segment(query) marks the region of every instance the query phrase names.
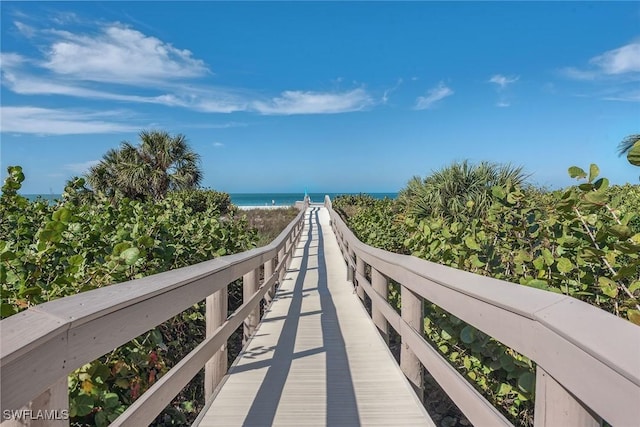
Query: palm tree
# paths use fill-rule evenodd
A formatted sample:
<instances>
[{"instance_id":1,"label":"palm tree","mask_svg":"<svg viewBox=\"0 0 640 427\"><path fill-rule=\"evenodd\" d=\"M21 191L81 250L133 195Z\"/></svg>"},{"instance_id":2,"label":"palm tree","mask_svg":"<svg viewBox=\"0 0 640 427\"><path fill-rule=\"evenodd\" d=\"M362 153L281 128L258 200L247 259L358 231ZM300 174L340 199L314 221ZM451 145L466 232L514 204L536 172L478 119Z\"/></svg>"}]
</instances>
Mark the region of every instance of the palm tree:
<instances>
[{"instance_id":1,"label":"palm tree","mask_svg":"<svg viewBox=\"0 0 640 427\"><path fill-rule=\"evenodd\" d=\"M184 135L179 134L173 137L166 132L153 130L140 132L140 145L135 146L125 140L119 149L111 149L103 157L100 163L90 169L87 175L88 181L94 190L101 191L112 198L121 197L136 198L140 199L150 197L156 200L163 198L168 191L189 189L198 187L202 179L202 172L199 166L200 156L190 148Z\"/></svg>"},{"instance_id":2,"label":"palm tree","mask_svg":"<svg viewBox=\"0 0 640 427\"><path fill-rule=\"evenodd\" d=\"M466 161L460 162L455 162L449 166L435 172L426 178L414 177L400 193L398 199L408 213L419 219L431 216L441 217L449 221L463 220L464 218L481 216L485 215L492 203L492 186L505 186L509 182L513 185L522 185L528 176L523 173L523 168L509 165L501 165L489 162L482 162L476 165L472 164Z\"/></svg>"}]
</instances>

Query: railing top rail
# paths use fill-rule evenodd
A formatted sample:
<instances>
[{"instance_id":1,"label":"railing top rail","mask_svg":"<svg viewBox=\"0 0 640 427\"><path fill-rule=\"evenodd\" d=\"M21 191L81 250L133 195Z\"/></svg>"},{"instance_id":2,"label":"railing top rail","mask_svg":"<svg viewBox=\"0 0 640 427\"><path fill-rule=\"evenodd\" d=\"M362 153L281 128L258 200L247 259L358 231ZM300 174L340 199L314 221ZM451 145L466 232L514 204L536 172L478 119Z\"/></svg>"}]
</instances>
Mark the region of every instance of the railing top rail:
<instances>
[{"instance_id":1,"label":"railing top rail","mask_svg":"<svg viewBox=\"0 0 640 427\"><path fill-rule=\"evenodd\" d=\"M50 364L59 376L68 372L120 345L189 307L277 255L296 225L304 218L305 208L270 244L241 253L226 256L184 267L66 297L36 306L0 321L0 367L2 371L2 388L11 381L11 370L24 369L39 376L54 377L55 373L47 372L47 366L32 367L31 356L45 346L51 354ZM105 319L114 319L129 315L122 327L134 322L128 330L111 331ZM29 381L23 381L24 385L15 394L33 395ZM156 310L157 304L169 304L166 310ZM37 382L43 382L42 391L48 386L46 378ZM5 396L9 395L3 392L2 405L5 410ZM91 344L79 342L87 339L93 339Z\"/></svg>"},{"instance_id":2,"label":"railing top rail","mask_svg":"<svg viewBox=\"0 0 640 427\"><path fill-rule=\"evenodd\" d=\"M410 256L393 253L369 246L359 240L332 208L331 199L326 195L325 203L339 232L348 244L349 250L382 273L451 313L546 367L551 364L550 373L558 378L571 375L571 382L583 385L585 390L594 388L588 385L594 378L585 373L585 378L576 378L567 372L575 368L575 361L567 359L575 355L597 367L603 378L612 378L611 374L616 373L618 379L628 386L625 390L631 390L630 399L640 399L640 328L603 310L571 297L471 273ZM561 353L555 346L561 344L572 351L571 355ZM483 319L483 313L471 310L468 302L490 314ZM578 396L584 395L584 390L569 389ZM496 319L486 319L494 315Z\"/></svg>"}]
</instances>

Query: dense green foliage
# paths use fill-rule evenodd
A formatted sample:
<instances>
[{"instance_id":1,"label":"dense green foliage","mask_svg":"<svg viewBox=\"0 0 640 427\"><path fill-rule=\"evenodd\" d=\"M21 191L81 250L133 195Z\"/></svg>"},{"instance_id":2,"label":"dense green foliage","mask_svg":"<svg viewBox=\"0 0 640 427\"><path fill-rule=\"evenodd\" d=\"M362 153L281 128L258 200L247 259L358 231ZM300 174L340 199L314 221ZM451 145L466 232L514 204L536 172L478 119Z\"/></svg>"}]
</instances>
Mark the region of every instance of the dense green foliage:
<instances>
[{"instance_id":1,"label":"dense green foliage","mask_svg":"<svg viewBox=\"0 0 640 427\"><path fill-rule=\"evenodd\" d=\"M135 146L128 142L123 142L120 148L109 150L98 164L92 167L87 175L88 182L94 190L101 192L112 198L125 197L135 199L152 198L158 200L164 197L169 191L196 188L202 179L202 172L199 166L199 155L190 148L184 135L179 134L173 137L164 131L141 131L140 136L140 145Z\"/></svg>"},{"instance_id":2,"label":"dense green foliage","mask_svg":"<svg viewBox=\"0 0 640 427\"><path fill-rule=\"evenodd\" d=\"M238 215L227 194L208 190L176 192L159 201L139 201L123 198L114 204L103 195L82 192L83 180L76 180L67 187L60 201L50 204L42 200L31 202L17 194L24 177L20 167L8 167L9 174L3 187L0 202L0 277L3 318L38 304L58 298L196 263L222 255L235 253L253 248L258 237L244 216ZM200 303L127 344L76 371L69 377L70 395L70 413L73 423L80 425L104 425L111 421L173 365L203 340L205 328L204 304ZM191 382L155 422L159 425L183 424L193 417L203 404L202 378ZM235 309L233 302L241 293L241 285L230 286L230 310Z\"/></svg>"},{"instance_id":3,"label":"dense green foliage","mask_svg":"<svg viewBox=\"0 0 640 427\"><path fill-rule=\"evenodd\" d=\"M490 187L488 207L483 215L477 215L472 203L465 204L466 209L447 216L435 214L418 218L411 209L406 209L407 200L398 200L395 208L393 202L369 200L365 195L358 200L337 197L334 204L356 235L364 242L390 251L407 253L438 263L480 274L572 296L599 307L636 324L640 323L640 186L609 187L607 178L598 178L598 167L592 164L588 172L576 167L569 168L570 175L585 182L564 191L546 192L514 185L511 181ZM430 302L425 301L425 336L450 362L473 382L489 400L518 425L531 425L533 412L534 366L530 360L468 325ZM392 293L398 291L391 285L391 301L396 301Z\"/></svg>"},{"instance_id":4,"label":"dense green foliage","mask_svg":"<svg viewBox=\"0 0 640 427\"><path fill-rule=\"evenodd\" d=\"M491 192L492 186L503 186L509 183L513 185L522 185L526 177L521 168L508 165L501 165L488 162L482 162L476 165L466 161L453 163L449 166L436 171L424 178L416 177L412 178L398 196L398 201L406 212L416 219L431 217L439 217L449 220L455 218L460 220L464 217L471 218L484 217L492 202Z\"/></svg>"}]
</instances>

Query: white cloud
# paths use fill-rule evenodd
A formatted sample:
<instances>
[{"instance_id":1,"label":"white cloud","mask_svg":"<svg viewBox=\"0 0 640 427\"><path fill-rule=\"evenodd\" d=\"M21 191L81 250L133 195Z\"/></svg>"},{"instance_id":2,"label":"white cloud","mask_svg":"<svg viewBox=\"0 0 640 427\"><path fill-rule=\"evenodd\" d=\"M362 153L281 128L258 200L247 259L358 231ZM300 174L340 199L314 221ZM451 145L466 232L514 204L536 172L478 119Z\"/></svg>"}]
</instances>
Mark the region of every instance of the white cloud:
<instances>
[{"instance_id":1,"label":"white cloud","mask_svg":"<svg viewBox=\"0 0 640 427\"><path fill-rule=\"evenodd\" d=\"M509 107L510 105L509 101L501 100L495 105L498 107L503 107L501 108Z\"/></svg>"},{"instance_id":2,"label":"white cloud","mask_svg":"<svg viewBox=\"0 0 640 427\"><path fill-rule=\"evenodd\" d=\"M519 76L512 76L510 77L499 74L496 74L491 77L488 82L497 84L501 90L505 88L510 84L515 82L519 80Z\"/></svg>"},{"instance_id":3,"label":"white cloud","mask_svg":"<svg viewBox=\"0 0 640 427\"><path fill-rule=\"evenodd\" d=\"M215 142L214 141L213 146L217 148L221 148L225 146L223 143L219 142Z\"/></svg>"},{"instance_id":4,"label":"white cloud","mask_svg":"<svg viewBox=\"0 0 640 427\"><path fill-rule=\"evenodd\" d=\"M417 98L415 108L417 110L429 109L437 102L445 98L454 94L454 91L448 87L441 81L437 86L433 88L428 91L426 96Z\"/></svg>"},{"instance_id":5,"label":"white cloud","mask_svg":"<svg viewBox=\"0 0 640 427\"><path fill-rule=\"evenodd\" d=\"M625 45L605 52L592 58L588 61L591 66L584 69L573 67L566 67L560 70L567 77L577 80L594 80L607 77L619 77L623 75L637 75L640 71L640 41L636 41Z\"/></svg>"},{"instance_id":6,"label":"white cloud","mask_svg":"<svg viewBox=\"0 0 640 427\"><path fill-rule=\"evenodd\" d=\"M123 114L117 111L95 112L86 112L70 110L59 110L25 106L1 106L0 111L1 133L7 133L12 132L24 134L55 135L89 134L131 132L139 130L139 126L133 126L116 121L106 120Z\"/></svg>"},{"instance_id":7,"label":"white cloud","mask_svg":"<svg viewBox=\"0 0 640 427\"><path fill-rule=\"evenodd\" d=\"M65 164L63 167L64 169L79 175L84 174L92 167L100 163L100 160L90 160L88 161L79 163L75 163Z\"/></svg>"},{"instance_id":8,"label":"white cloud","mask_svg":"<svg viewBox=\"0 0 640 427\"><path fill-rule=\"evenodd\" d=\"M127 84L148 83L173 79L199 77L209 72L203 60L195 59L190 51L178 49L163 41L130 28L115 24L103 27L98 35L76 34L65 31L51 30L47 32L56 39L48 49L45 60L42 65L54 73L81 80Z\"/></svg>"},{"instance_id":9,"label":"white cloud","mask_svg":"<svg viewBox=\"0 0 640 427\"><path fill-rule=\"evenodd\" d=\"M362 87L348 92L336 93L301 91L286 91L282 93L280 97L274 98L267 102L259 101L254 101L251 106L252 109L262 114L269 115L318 114L326 114L350 112L363 110L374 103L368 93Z\"/></svg>"},{"instance_id":10,"label":"white cloud","mask_svg":"<svg viewBox=\"0 0 640 427\"><path fill-rule=\"evenodd\" d=\"M640 72L640 41L638 41L606 52L591 59L589 62L597 66L604 73L610 75L614 75L626 73L635 73Z\"/></svg>"}]
</instances>

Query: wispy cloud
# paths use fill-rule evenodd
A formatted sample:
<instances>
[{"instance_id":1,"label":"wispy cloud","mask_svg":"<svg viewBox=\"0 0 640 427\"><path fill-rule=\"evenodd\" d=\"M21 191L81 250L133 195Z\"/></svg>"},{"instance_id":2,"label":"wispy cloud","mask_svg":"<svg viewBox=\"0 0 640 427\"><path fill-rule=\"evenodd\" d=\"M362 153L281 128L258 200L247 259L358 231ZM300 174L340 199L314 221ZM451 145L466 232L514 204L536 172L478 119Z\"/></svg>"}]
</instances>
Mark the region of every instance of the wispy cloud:
<instances>
[{"instance_id":1,"label":"wispy cloud","mask_svg":"<svg viewBox=\"0 0 640 427\"><path fill-rule=\"evenodd\" d=\"M79 175L86 173L90 168L100 163L99 159L95 160L91 160L79 163L74 163L66 164L62 167L66 170Z\"/></svg>"},{"instance_id":2,"label":"wispy cloud","mask_svg":"<svg viewBox=\"0 0 640 427\"><path fill-rule=\"evenodd\" d=\"M498 85L500 89L504 89L509 85L519 80L519 76L505 76L501 74L496 74L491 77L488 81L488 82L497 84Z\"/></svg>"},{"instance_id":3,"label":"wispy cloud","mask_svg":"<svg viewBox=\"0 0 640 427\"><path fill-rule=\"evenodd\" d=\"M403 82L403 78L399 78L395 85L392 87L384 91L382 99L382 103L384 104L388 103L389 95L395 91L401 86Z\"/></svg>"},{"instance_id":4,"label":"wispy cloud","mask_svg":"<svg viewBox=\"0 0 640 427\"><path fill-rule=\"evenodd\" d=\"M607 51L588 60L589 65L583 68L567 67L561 70L564 75L570 78L578 80L591 80L609 77L619 77L632 75L637 78L640 74L640 41L635 41L618 48Z\"/></svg>"},{"instance_id":5,"label":"wispy cloud","mask_svg":"<svg viewBox=\"0 0 640 427\"><path fill-rule=\"evenodd\" d=\"M619 47L606 51L589 59L588 64L583 67L565 67L559 71L562 75L572 80L581 81L598 89L586 89L585 92L593 92L585 96L594 97L609 101L640 102L640 97L637 89L640 78L640 39Z\"/></svg>"},{"instance_id":6,"label":"wispy cloud","mask_svg":"<svg viewBox=\"0 0 640 427\"><path fill-rule=\"evenodd\" d=\"M500 74L494 74L487 82L497 85L497 91L499 95L499 98L496 104L497 107L504 108L508 107L512 104L508 99L508 87L519 80L520 76L507 76Z\"/></svg>"},{"instance_id":7,"label":"wispy cloud","mask_svg":"<svg viewBox=\"0 0 640 427\"><path fill-rule=\"evenodd\" d=\"M220 142L214 142L213 145L215 148L221 148L225 146L225 144Z\"/></svg>"},{"instance_id":8,"label":"wispy cloud","mask_svg":"<svg viewBox=\"0 0 640 427\"><path fill-rule=\"evenodd\" d=\"M417 98L415 108L416 110L420 110L429 109L433 107L435 103L441 100L454 94L454 91L445 85L444 82L440 82L437 86L429 90L428 91L426 96L422 96Z\"/></svg>"},{"instance_id":9,"label":"wispy cloud","mask_svg":"<svg viewBox=\"0 0 640 427\"><path fill-rule=\"evenodd\" d=\"M363 88L359 88L346 92L321 92L299 91L285 91L280 96L267 101L256 101L252 103L251 108L261 114L270 115L316 114L329 114L349 112L362 110L372 105L373 101L370 95Z\"/></svg>"},{"instance_id":10,"label":"wispy cloud","mask_svg":"<svg viewBox=\"0 0 640 427\"><path fill-rule=\"evenodd\" d=\"M50 109L27 106L1 106L0 111L0 117L2 124L1 133L8 133L12 132L23 134L56 135L86 134L115 133L138 131L139 127L112 120L123 113L116 111L93 112L70 110L62 110Z\"/></svg>"},{"instance_id":11,"label":"wispy cloud","mask_svg":"<svg viewBox=\"0 0 640 427\"><path fill-rule=\"evenodd\" d=\"M214 76L208 66L188 50L175 47L169 43L118 23L98 23L96 31L71 32L66 29L26 27L16 21L16 26L33 36L32 44L42 46L43 57L28 58L12 52L2 52L2 85L19 95L56 95L87 99L152 104L182 108L208 113L252 112L267 115L326 114L360 111L374 104L372 96L362 87L349 90L319 91L288 90L270 98L252 91L236 88L205 85L197 79ZM73 14L58 14L50 19L62 26L68 22L77 22L79 18Z\"/></svg>"}]
</instances>

